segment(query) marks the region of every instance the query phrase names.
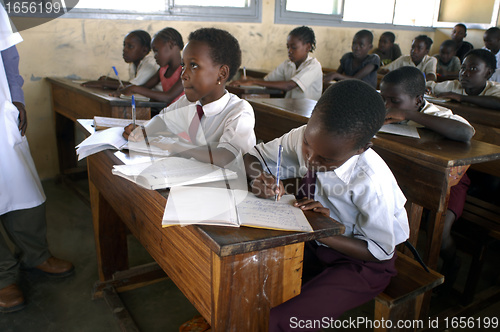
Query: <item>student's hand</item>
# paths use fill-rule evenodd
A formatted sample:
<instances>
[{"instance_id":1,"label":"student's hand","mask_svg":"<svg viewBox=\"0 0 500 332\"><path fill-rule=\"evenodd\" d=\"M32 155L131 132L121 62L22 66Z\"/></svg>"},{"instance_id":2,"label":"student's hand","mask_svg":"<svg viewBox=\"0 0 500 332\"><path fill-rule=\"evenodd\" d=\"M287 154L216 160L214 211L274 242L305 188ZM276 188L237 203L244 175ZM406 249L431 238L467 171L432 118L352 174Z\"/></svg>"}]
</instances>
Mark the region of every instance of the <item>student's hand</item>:
<instances>
[{"instance_id":1,"label":"student's hand","mask_svg":"<svg viewBox=\"0 0 500 332\"><path fill-rule=\"evenodd\" d=\"M384 75L388 73L390 70L385 68L381 68L378 70L378 74Z\"/></svg>"},{"instance_id":2,"label":"student's hand","mask_svg":"<svg viewBox=\"0 0 500 332\"><path fill-rule=\"evenodd\" d=\"M237 87L240 86L251 85L255 85L255 81L253 80L248 79L246 80L241 80L231 81L233 82L229 83L229 86Z\"/></svg>"},{"instance_id":3,"label":"student's hand","mask_svg":"<svg viewBox=\"0 0 500 332\"><path fill-rule=\"evenodd\" d=\"M294 205L304 211L309 210L319 213L325 216L329 217L330 215L329 209L324 207L321 203L312 199L308 198L304 198L294 202Z\"/></svg>"},{"instance_id":4,"label":"student's hand","mask_svg":"<svg viewBox=\"0 0 500 332\"><path fill-rule=\"evenodd\" d=\"M329 81L336 80L337 78L337 72L332 72L325 74L323 77L323 82L326 83L331 82Z\"/></svg>"},{"instance_id":5,"label":"student's hand","mask_svg":"<svg viewBox=\"0 0 500 332\"><path fill-rule=\"evenodd\" d=\"M99 81L90 81L82 83L81 85L85 87L94 88L101 88L103 87L103 83L100 79Z\"/></svg>"},{"instance_id":6,"label":"student's hand","mask_svg":"<svg viewBox=\"0 0 500 332\"><path fill-rule=\"evenodd\" d=\"M135 91L136 85L130 85L122 89L119 89L110 93L109 92L109 96L115 97L119 97L123 94L124 95L129 96L135 93Z\"/></svg>"},{"instance_id":7,"label":"student's hand","mask_svg":"<svg viewBox=\"0 0 500 332\"><path fill-rule=\"evenodd\" d=\"M284 187L281 180L279 184L279 188L276 187L276 178L268 173L262 172L258 177L250 182L252 192L258 197L265 198L274 198L277 194L278 201L285 192Z\"/></svg>"},{"instance_id":8,"label":"student's hand","mask_svg":"<svg viewBox=\"0 0 500 332\"><path fill-rule=\"evenodd\" d=\"M402 110L393 108L392 108L388 110L384 121L384 124L397 123L406 120L406 112Z\"/></svg>"},{"instance_id":9,"label":"student's hand","mask_svg":"<svg viewBox=\"0 0 500 332\"><path fill-rule=\"evenodd\" d=\"M462 96L463 95L455 93L453 92L444 92L436 95L436 97L447 98L454 100L458 102L461 102Z\"/></svg>"},{"instance_id":10,"label":"student's hand","mask_svg":"<svg viewBox=\"0 0 500 332\"><path fill-rule=\"evenodd\" d=\"M137 125L129 124L128 126L124 127L124 131L122 134L123 137L128 140L133 142L137 142L145 140L144 139L143 127Z\"/></svg>"},{"instance_id":11,"label":"student's hand","mask_svg":"<svg viewBox=\"0 0 500 332\"><path fill-rule=\"evenodd\" d=\"M19 112L19 125L18 127L22 136L24 136L27 128L27 117L25 108L24 104L23 104L19 102L13 102L13 103L17 108Z\"/></svg>"}]
</instances>

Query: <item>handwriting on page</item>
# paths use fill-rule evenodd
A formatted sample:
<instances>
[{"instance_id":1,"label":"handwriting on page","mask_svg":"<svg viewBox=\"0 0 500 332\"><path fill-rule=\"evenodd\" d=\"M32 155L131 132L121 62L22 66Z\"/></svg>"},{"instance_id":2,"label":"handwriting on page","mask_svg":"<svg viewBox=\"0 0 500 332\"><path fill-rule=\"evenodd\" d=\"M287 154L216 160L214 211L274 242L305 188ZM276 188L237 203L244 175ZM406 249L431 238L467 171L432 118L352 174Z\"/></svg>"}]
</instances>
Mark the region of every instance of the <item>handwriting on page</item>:
<instances>
[{"instance_id":1,"label":"handwriting on page","mask_svg":"<svg viewBox=\"0 0 500 332\"><path fill-rule=\"evenodd\" d=\"M237 207L241 225L257 226L269 228L284 229L303 231L313 231L302 211L292 205L295 200L294 196L290 195L283 196L277 203L273 200L260 199L250 194L243 202L239 204Z\"/></svg>"}]
</instances>

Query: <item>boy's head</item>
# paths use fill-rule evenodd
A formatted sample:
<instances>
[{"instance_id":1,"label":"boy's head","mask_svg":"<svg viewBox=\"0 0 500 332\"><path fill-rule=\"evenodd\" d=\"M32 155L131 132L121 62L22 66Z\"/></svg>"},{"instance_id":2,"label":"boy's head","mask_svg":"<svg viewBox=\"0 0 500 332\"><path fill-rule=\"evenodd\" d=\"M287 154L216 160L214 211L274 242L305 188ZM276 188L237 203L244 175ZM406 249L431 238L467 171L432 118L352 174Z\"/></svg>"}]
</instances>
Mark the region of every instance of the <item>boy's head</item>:
<instances>
[{"instance_id":1,"label":"boy's head","mask_svg":"<svg viewBox=\"0 0 500 332\"><path fill-rule=\"evenodd\" d=\"M209 54L214 64L221 65L227 65L229 69L229 77L225 80L227 81L231 79L241 65L241 50L237 39L227 31L215 28L202 28L190 33L188 40L190 42L194 41L206 43L209 49Z\"/></svg>"},{"instance_id":2,"label":"boy's head","mask_svg":"<svg viewBox=\"0 0 500 332\"><path fill-rule=\"evenodd\" d=\"M423 73L415 67L408 66L404 66L390 72L386 75L383 78L380 85L380 93L385 103L385 107L388 109L395 108L403 110L408 110L412 111L417 110L422 106L424 101L423 97L426 89L426 82Z\"/></svg>"},{"instance_id":3,"label":"boy's head","mask_svg":"<svg viewBox=\"0 0 500 332\"><path fill-rule=\"evenodd\" d=\"M496 67L496 56L491 52L484 49L473 49L466 54L459 73L459 79L463 88L466 89L482 89L488 80L495 71Z\"/></svg>"},{"instance_id":4,"label":"boy's head","mask_svg":"<svg viewBox=\"0 0 500 332\"><path fill-rule=\"evenodd\" d=\"M382 98L372 86L360 80L346 80L334 84L324 92L316 105L305 130L302 151L309 169L317 171L329 171L341 166L346 161L354 155L364 153L371 145L371 139L383 124L386 112Z\"/></svg>"},{"instance_id":5,"label":"boy's head","mask_svg":"<svg viewBox=\"0 0 500 332\"><path fill-rule=\"evenodd\" d=\"M370 31L366 30L360 30L354 35L352 45L352 51L355 58L362 59L366 57L368 53L372 48L373 39L373 35Z\"/></svg>"},{"instance_id":6,"label":"boy's head","mask_svg":"<svg viewBox=\"0 0 500 332\"><path fill-rule=\"evenodd\" d=\"M305 26L301 26L294 29L290 32L287 38L287 44L288 56L290 61L294 62L297 68L301 65L300 64L306 60L309 52L313 52L315 50L316 44L314 31L310 28Z\"/></svg>"},{"instance_id":7,"label":"boy's head","mask_svg":"<svg viewBox=\"0 0 500 332\"><path fill-rule=\"evenodd\" d=\"M460 23L458 24L456 24L453 29L451 35L452 40L460 44L467 35L467 28L464 24Z\"/></svg>"},{"instance_id":8,"label":"boy's head","mask_svg":"<svg viewBox=\"0 0 500 332\"><path fill-rule=\"evenodd\" d=\"M452 40L446 40L441 44L439 53L441 62L445 64L447 64L452 60L453 56L456 56L456 42Z\"/></svg>"},{"instance_id":9,"label":"boy's head","mask_svg":"<svg viewBox=\"0 0 500 332\"><path fill-rule=\"evenodd\" d=\"M379 39L378 48L380 50L383 52L386 52L390 50L393 46L395 41L395 36L393 32L387 31L382 34Z\"/></svg>"},{"instance_id":10,"label":"boy's head","mask_svg":"<svg viewBox=\"0 0 500 332\"><path fill-rule=\"evenodd\" d=\"M486 31L483 36L484 46L494 54L498 53L500 50L500 28L496 27L492 27L487 30Z\"/></svg>"},{"instance_id":11,"label":"boy's head","mask_svg":"<svg viewBox=\"0 0 500 332\"><path fill-rule=\"evenodd\" d=\"M142 60L151 50L151 37L149 33L143 30L135 30L128 33L124 39L123 46L123 58L125 62L130 63Z\"/></svg>"},{"instance_id":12,"label":"boy's head","mask_svg":"<svg viewBox=\"0 0 500 332\"><path fill-rule=\"evenodd\" d=\"M431 46L433 42L431 38L430 38L426 35L419 35L414 39L412 43L410 55L413 62L417 65L421 62L425 55L429 53Z\"/></svg>"}]
</instances>

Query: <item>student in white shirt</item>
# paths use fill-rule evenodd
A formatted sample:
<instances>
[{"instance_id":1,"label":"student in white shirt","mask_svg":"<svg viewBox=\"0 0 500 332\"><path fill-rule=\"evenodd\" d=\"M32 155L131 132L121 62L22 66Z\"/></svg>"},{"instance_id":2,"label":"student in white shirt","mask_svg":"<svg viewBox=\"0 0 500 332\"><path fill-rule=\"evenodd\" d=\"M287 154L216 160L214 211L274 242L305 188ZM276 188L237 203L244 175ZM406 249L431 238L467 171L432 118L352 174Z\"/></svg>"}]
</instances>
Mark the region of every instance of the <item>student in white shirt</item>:
<instances>
[{"instance_id":1,"label":"student in white shirt","mask_svg":"<svg viewBox=\"0 0 500 332\"><path fill-rule=\"evenodd\" d=\"M281 168L283 179L315 174L317 178L303 191L310 196L296 201L295 206L303 210L310 210L332 217L345 225L345 231L343 235L329 237L307 245L304 257L304 275L311 261L320 261L322 266L319 273L303 285L300 294L271 310L269 331L283 331L289 329L291 320L320 319L324 317L338 318L342 313L371 299L383 291L396 271L394 267L395 247L409 237L409 228L405 204L406 200L388 166L371 148L370 140L383 124L386 112L382 99L373 87L359 80L346 80L335 84L326 90L318 102L307 125L298 128L270 142L258 145L244 157L247 174L253 193L264 198L281 196L284 190L281 182L277 189L275 176L264 170L266 165L276 165L278 146L283 146Z\"/></svg>"},{"instance_id":2,"label":"student in white shirt","mask_svg":"<svg viewBox=\"0 0 500 332\"><path fill-rule=\"evenodd\" d=\"M434 96L448 98L461 103L475 104L481 107L500 110L500 83L494 82L489 80L496 67L496 60L494 55L486 49L474 49L467 54L462 64L459 74L459 79L452 81L446 81L438 83L434 82L426 82L427 87Z\"/></svg>"},{"instance_id":3,"label":"student in white shirt","mask_svg":"<svg viewBox=\"0 0 500 332\"><path fill-rule=\"evenodd\" d=\"M412 43L410 55L403 55L387 65L379 69L379 74L387 74L388 72L403 66L411 66L416 67L424 73L427 81L435 81L436 77L437 59L428 55L433 42L432 39L425 35L419 35L414 39Z\"/></svg>"},{"instance_id":4,"label":"student in white shirt","mask_svg":"<svg viewBox=\"0 0 500 332\"><path fill-rule=\"evenodd\" d=\"M213 28L204 28L192 32L182 54L183 69L181 77L185 93L179 100L165 109L145 126L146 135L150 136L165 131L179 139L175 142L162 139L154 140L150 142L173 153L188 158L192 157L201 161L213 163L220 166L224 166L231 162L238 154L247 152L256 142L254 131L255 120L253 110L249 103L230 93L225 90L225 84L234 75L241 63L241 51L237 40L226 31ZM134 141L143 139L142 130L133 131L132 124L125 128L124 137ZM196 130L192 133L190 129L192 121L198 116L197 106L201 106L203 110L201 118L196 125ZM216 147L211 149L207 152L207 144L216 143Z\"/></svg>"},{"instance_id":5,"label":"student in white shirt","mask_svg":"<svg viewBox=\"0 0 500 332\"><path fill-rule=\"evenodd\" d=\"M287 40L287 46L289 59L285 61L262 79L255 79L251 78L244 80L233 81L230 85L234 86L245 85L258 85L285 91L285 98L306 98L315 100L319 99L322 93L323 83L322 84L323 76L321 65L318 60L308 55L315 50L316 44L314 32L310 27L303 26L293 29L289 34Z\"/></svg>"}]
</instances>

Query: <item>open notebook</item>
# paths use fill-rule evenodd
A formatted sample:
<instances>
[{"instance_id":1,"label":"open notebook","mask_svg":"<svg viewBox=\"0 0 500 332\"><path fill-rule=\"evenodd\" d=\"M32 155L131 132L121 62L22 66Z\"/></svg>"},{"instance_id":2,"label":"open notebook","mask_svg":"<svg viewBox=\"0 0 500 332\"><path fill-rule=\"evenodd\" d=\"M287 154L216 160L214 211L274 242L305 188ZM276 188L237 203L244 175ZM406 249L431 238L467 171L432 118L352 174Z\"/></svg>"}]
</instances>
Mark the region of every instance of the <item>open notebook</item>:
<instances>
[{"instance_id":1,"label":"open notebook","mask_svg":"<svg viewBox=\"0 0 500 332\"><path fill-rule=\"evenodd\" d=\"M243 226L292 231L312 232L313 230L301 209L293 206L296 197L289 195L285 195L278 201L259 198L245 190L205 187L186 186L188 187L173 187L170 191L162 222L163 227L194 224L238 227Z\"/></svg>"},{"instance_id":2,"label":"open notebook","mask_svg":"<svg viewBox=\"0 0 500 332\"><path fill-rule=\"evenodd\" d=\"M148 162L125 165L115 165L112 170L113 174L124 178L136 183L144 188L153 190L169 188L175 186L195 184L236 179L238 174L231 170L221 168L212 164L201 162L193 159L189 159L178 157L168 157Z\"/></svg>"}]
</instances>

